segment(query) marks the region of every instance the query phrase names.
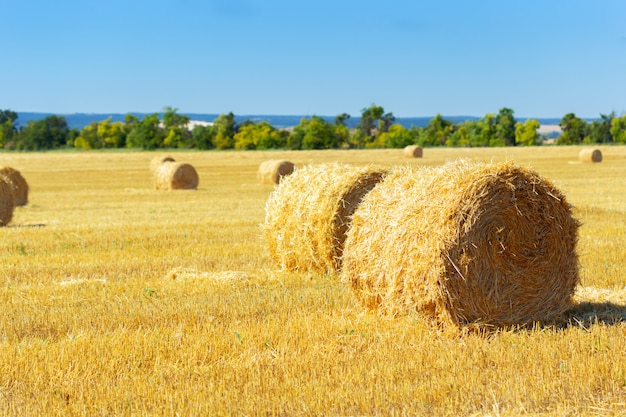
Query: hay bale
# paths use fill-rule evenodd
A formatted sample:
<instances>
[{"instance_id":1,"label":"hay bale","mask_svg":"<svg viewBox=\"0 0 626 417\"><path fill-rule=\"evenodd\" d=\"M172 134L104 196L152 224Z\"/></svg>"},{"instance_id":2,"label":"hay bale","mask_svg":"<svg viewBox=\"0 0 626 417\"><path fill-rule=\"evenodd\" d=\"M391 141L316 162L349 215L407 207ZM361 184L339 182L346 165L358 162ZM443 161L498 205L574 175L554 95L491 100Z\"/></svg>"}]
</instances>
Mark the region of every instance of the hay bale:
<instances>
[{"instance_id":1,"label":"hay bale","mask_svg":"<svg viewBox=\"0 0 626 417\"><path fill-rule=\"evenodd\" d=\"M197 189L199 181L199 177L194 167L188 163L168 162L164 162L158 166L154 173L154 185L156 190L174 190L185 189L183 190Z\"/></svg>"},{"instance_id":2,"label":"hay bale","mask_svg":"<svg viewBox=\"0 0 626 417\"><path fill-rule=\"evenodd\" d=\"M266 205L266 216L263 231L270 255L277 265L284 270L313 270L325 272L340 270L341 260L346 232L349 228L352 214L363 198L384 176L387 172L386 168L375 166L360 167L334 163L307 166L284 178L270 196Z\"/></svg>"},{"instance_id":3,"label":"hay bale","mask_svg":"<svg viewBox=\"0 0 626 417\"><path fill-rule=\"evenodd\" d=\"M19 170L7 166L0 168L0 176L4 176L8 179L12 189L14 196L14 206L24 206L28 204L28 197L29 187L25 179L22 175Z\"/></svg>"},{"instance_id":4,"label":"hay bale","mask_svg":"<svg viewBox=\"0 0 626 417\"><path fill-rule=\"evenodd\" d=\"M15 199L14 194L10 180L4 176L0 176L0 227L6 226L10 223L12 219L15 206Z\"/></svg>"},{"instance_id":5,"label":"hay bale","mask_svg":"<svg viewBox=\"0 0 626 417\"><path fill-rule=\"evenodd\" d=\"M353 222L345 243L341 279L351 285L362 304L390 316L417 312L434 318L439 322L459 325L479 323L500 326L529 323L558 316L570 308L578 279L578 260L576 252L578 221L574 219L564 195L551 184L533 172L510 163L484 164L456 161L439 168L423 168L415 171L408 167L398 168L365 197L353 216Z\"/></svg>"},{"instance_id":6,"label":"hay bale","mask_svg":"<svg viewBox=\"0 0 626 417\"><path fill-rule=\"evenodd\" d=\"M599 149L595 149L585 148L586 149L582 149L579 153L579 160L582 162L590 162L594 163L601 162L602 160L602 154L600 150Z\"/></svg>"},{"instance_id":7,"label":"hay bale","mask_svg":"<svg viewBox=\"0 0 626 417\"><path fill-rule=\"evenodd\" d=\"M404 148L404 156L410 158L421 158L423 155L423 150L420 146L416 145L409 145Z\"/></svg>"},{"instance_id":8,"label":"hay bale","mask_svg":"<svg viewBox=\"0 0 626 417\"><path fill-rule=\"evenodd\" d=\"M175 162L174 158L173 158L169 156L159 156L153 157L150 163L150 171L154 173L159 165L160 165L165 162Z\"/></svg>"},{"instance_id":9,"label":"hay bale","mask_svg":"<svg viewBox=\"0 0 626 417\"><path fill-rule=\"evenodd\" d=\"M282 178L293 173L296 168L292 162L285 160L267 160L260 164L257 174L257 179L261 184L274 185L279 184Z\"/></svg>"}]
</instances>

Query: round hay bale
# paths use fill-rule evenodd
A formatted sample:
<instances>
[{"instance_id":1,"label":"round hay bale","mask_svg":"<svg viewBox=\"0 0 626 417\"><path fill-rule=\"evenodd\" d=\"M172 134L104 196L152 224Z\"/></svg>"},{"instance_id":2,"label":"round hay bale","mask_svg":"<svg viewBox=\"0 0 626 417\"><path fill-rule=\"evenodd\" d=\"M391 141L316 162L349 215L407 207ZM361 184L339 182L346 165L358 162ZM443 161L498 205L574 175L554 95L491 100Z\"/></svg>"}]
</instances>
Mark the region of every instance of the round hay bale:
<instances>
[{"instance_id":1,"label":"round hay bale","mask_svg":"<svg viewBox=\"0 0 626 417\"><path fill-rule=\"evenodd\" d=\"M423 150L420 146L416 145L409 145L404 148L404 156L410 158L421 158L423 155Z\"/></svg>"},{"instance_id":2,"label":"round hay bale","mask_svg":"<svg viewBox=\"0 0 626 417\"><path fill-rule=\"evenodd\" d=\"M168 162L162 162L157 168L154 174L154 185L156 190L174 190L185 189L183 190L197 189L199 182L199 177L194 167L188 163Z\"/></svg>"},{"instance_id":3,"label":"round hay bale","mask_svg":"<svg viewBox=\"0 0 626 417\"><path fill-rule=\"evenodd\" d=\"M6 226L10 223L12 219L15 206L15 200L14 193L12 189L13 186L8 178L4 176L0 176L0 227Z\"/></svg>"},{"instance_id":4,"label":"round hay bale","mask_svg":"<svg viewBox=\"0 0 626 417\"><path fill-rule=\"evenodd\" d=\"M582 149L579 153L579 160L582 162L590 162L594 163L601 162L602 160L602 154L600 150L599 149L595 149L585 148L586 149Z\"/></svg>"},{"instance_id":5,"label":"round hay bale","mask_svg":"<svg viewBox=\"0 0 626 417\"><path fill-rule=\"evenodd\" d=\"M364 197L387 173L386 168L375 166L360 167L334 163L306 166L284 178L270 196L266 205L266 216L264 226L264 236L272 259L284 270L315 270L325 272L339 271L341 265L341 260L346 233L350 226L351 215Z\"/></svg>"},{"instance_id":6,"label":"round hay bale","mask_svg":"<svg viewBox=\"0 0 626 417\"><path fill-rule=\"evenodd\" d=\"M8 166L0 168L0 175L5 177L9 180L14 196L14 206L24 206L28 204L28 197L29 187L25 179L18 170Z\"/></svg>"},{"instance_id":7,"label":"round hay bale","mask_svg":"<svg viewBox=\"0 0 626 417\"><path fill-rule=\"evenodd\" d=\"M279 184L282 178L293 173L295 169L294 163L286 160L267 160L260 164L257 174L257 178L260 183L270 185L274 185Z\"/></svg>"},{"instance_id":8,"label":"round hay bale","mask_svg":"<svg viewBox=\"0 0 626 417\"><path fill-rule=\"evenodd\" d=\"M150 163L150 171L154 173L159 165L160 165L165 162L175 162L174 158L170 156L157 156L153 158L152 159Z\"/></svg>"},{"instance_id":9,"label":"round hay bale","mask_svg":"<svg viewBox=\"0 0 626 417\"><path fill-rule=\"evenodd\" d=\"M408 167L398 168L365 197L353 216L353 222L345 242L341 280L351 284L357 297L364 306L379 310L380 314L393 316L416 312L432 317L440 323L467 324L485 324L499 327L555 318L570 308L578 280L578 260L576 252L578 221L574 219L564 195L551 184L533 172L510 163L482 164L458 161L441 167L412 170Z\"/></svg>"}]
</instances>

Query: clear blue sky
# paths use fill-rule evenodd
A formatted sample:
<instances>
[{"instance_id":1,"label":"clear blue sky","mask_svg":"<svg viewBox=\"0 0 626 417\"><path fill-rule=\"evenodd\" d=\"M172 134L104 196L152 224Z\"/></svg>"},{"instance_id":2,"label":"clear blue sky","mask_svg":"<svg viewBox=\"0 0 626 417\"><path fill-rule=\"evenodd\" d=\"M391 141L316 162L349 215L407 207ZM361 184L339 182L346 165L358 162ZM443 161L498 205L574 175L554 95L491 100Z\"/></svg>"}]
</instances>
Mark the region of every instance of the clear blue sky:
<instances>
[{"instance_id":1,"label":"clear blue sky","mask_svg":"<svg viewBox=\"0 0 626 417\"><path fill-rule=\"evenodd\" d=\"M594 117L615 111L618 115L626 111L626 0L445 0L367 1L319 0L310 2L266 0L108 0L0 0L0 108L18 112L87 113L158 112L169 105L184 113L216 113L333 116L345 112L354 116L373 103L400 117L423 116L485 115L509 106L517 117L560 117L572 111L579 117Z\"/></svg>"}]
</instances>

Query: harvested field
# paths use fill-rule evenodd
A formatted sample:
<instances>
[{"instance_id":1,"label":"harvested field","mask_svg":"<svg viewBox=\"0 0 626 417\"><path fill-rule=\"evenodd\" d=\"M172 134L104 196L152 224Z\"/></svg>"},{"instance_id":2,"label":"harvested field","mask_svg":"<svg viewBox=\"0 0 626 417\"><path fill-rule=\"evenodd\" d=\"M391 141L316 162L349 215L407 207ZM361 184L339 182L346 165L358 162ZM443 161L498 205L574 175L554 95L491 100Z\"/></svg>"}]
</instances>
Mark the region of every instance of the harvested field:
<instances>
[{"instance_id":1,"label":"harvested field","mask_svg":"<svg viewBox=\"0 0 626 417\"><path fill-rule=\"evenodd\" d=\"M426 149L428 158L405 158L401 149L326 151L173 151L174 159L191 164L203 181L195 192L155 192L148 164L152 153L128 151L50 152L3 152L3 165L19 167L30 185L28 206L16 207L10 224L1 228L0 321L0 416L137 415L403 416L620 416L626 403L626 304L624 300L626 245L626 146L597 147L603 152L602 164L571 163L582 147L543 147ZM486 330L438 324L431 316L418 312L390 317L363 307L352 288L334 270L279 271L264 238L265 207L274 189L255 180L259 164L270 159L287 159L299 167L335 163L363 167L379 164L388 170L438 168L461 157L490 164L511 163L538 173L564 194L579 222L578 235L579 284L562 322Z\"/></svg>"}]
</instances>

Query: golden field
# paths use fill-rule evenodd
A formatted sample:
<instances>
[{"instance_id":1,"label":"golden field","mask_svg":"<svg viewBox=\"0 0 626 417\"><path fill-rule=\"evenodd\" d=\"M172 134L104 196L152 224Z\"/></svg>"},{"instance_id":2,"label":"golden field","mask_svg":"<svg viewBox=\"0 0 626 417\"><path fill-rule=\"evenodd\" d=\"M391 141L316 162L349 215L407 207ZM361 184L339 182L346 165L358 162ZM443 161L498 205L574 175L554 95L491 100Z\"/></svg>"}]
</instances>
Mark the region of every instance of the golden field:
<instances>
[{"instance_id":1,"label":"golden field","mask_svg":"<svg viewBox=\"0 0 626 417\"><path fill-rule=\"evenodd\" d=\"M10 227L0 228L0 415L5 416L467 416L536 416L625 415L626 409L626 147L602 147L603 163L578 163L578 147L471 149L425 149L423 159L406 159L401 150L289 151L282 152L168 152L178 161L193 164L201 180L196 191L154 191L149 163L157 153L120 151L102 152L0 153L0 164L17 168L30 184L29 205L16 208ZM581 222L579 245L581 288L577 298L581 303L563 325L503 330L484 334L437 327L422 317L382 318L362 308L349 288L334 275L278 272L270 259L261 236L266 202L273 187L257 183L256 170L266 159L287 159L299 166L316 163L439 165L460 157L488 161L510 160L531 168L555 184L575 207L574 214Z\"/></svg>"}]
</instances>

